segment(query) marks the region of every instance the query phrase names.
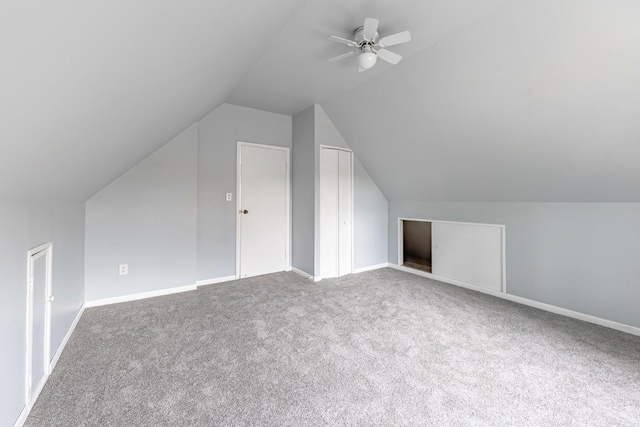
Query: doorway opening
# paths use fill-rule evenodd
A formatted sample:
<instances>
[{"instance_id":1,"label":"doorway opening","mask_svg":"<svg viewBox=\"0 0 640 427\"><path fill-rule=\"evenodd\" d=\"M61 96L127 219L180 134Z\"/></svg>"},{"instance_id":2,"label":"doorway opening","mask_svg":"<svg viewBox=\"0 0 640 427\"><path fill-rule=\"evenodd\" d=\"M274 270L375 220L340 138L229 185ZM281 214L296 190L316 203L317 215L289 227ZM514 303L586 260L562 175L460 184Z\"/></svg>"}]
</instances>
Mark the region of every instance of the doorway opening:
<instances>
[{"instance_id":1,"label":"doorway opening","mask_svg":"<svg viewBox=\"0 0 640 427\"><path fill-rule=\"evenodd\" d=\"M427 272L432 274L432 222L404 220L402 229L403 255L402 265L406 267Z\"/></svg>"}]
</instances>

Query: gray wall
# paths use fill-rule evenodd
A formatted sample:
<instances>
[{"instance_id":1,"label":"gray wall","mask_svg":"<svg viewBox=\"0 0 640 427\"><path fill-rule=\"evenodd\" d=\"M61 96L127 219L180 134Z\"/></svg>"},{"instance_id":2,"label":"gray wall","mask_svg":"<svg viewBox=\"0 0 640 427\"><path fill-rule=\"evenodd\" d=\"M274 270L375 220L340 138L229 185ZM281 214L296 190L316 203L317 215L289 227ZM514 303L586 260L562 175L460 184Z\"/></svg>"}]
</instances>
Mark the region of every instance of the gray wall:
<instances>
[{"instance_id":1,"label":"gray wall","mask_svg":"<svg viewBox=\"0 0 640 427\"><path fill-rule=\"evenodd\" d=\"M515 203L389 202L389 262L397 263L397 217L405 217L502 224L506 226L507 293L523 297L640 328L640 311L637 306L640 299L640 215L640 203Z\"/></svg>"},{"instance_id":2,"label":"gray wall","mask_svg":"<svg viewBox=\"0 0 640 427\"><path fill-rule=\"evenodd\" d=\"M227 104L223 104L211 112L198 123L197 185L198 209L197 236L197 280L204 280L235 275L236 231L236 177L237 144L238 141L288 147L292 146L292 117ZM228 192L233 193L233 202L226 202L224 195Z\"/></svg>"},{"instance_id":3,"label":"gray wall","mask_svg":"<svg viewBox=\"0 0 640 427\"><path fill-rule=\"evenodd\" d=\"M315 211L315 138L314 134L315 124L315 107L312 106L293 117L292 125L293 131L292 169L292 266L311 275L315 275L314 255Z\"/></svg>"},{"instance_id":4,"label":"gray wall","mask_svg":"<svg viewBox=\"0 0 640 427\"><path fill-rule=\"evenodd\" d=\"M194 124L126 173L92 197L86 203L86 237L85 292L87 301L194 284L196 276L196 187L197 125ZM129 264L129 275L119 277L118 264Z\"/></svg>"},{"instance_id":5,"label":"gray wall","mask_svg":"<svg viewBox=\"0 0 640 427\"><path fill-rule=\"evenodd\" d=\"M387 262L387 242L388 202L375 183L365 169L354 152L354 255L354 269L367 267ZM332 122L320 105L315 105L315 141L316 159L315 163L316 183L316 224L316 271L319 271L319 170L320 146L325 145L350 149L349 145Z\"/></svg>"},{"instance_id":6,"label":"gray wall","mask_svg":"<svg viewBox=\"0 0 640 427\"><path fill-rule=\"evenodd\" d=\"M70 202L58 204L0 204L0 309L0 373L0 425L12 425L19 415L24 405L25 361L24 351L26 328L26 265L28 250L43 243L53 241L53 267L52 288L55 299L52 305L51 356L55 354L84 301L83 275L84 267L84 202Z\"/></svg>"}]
</instances>

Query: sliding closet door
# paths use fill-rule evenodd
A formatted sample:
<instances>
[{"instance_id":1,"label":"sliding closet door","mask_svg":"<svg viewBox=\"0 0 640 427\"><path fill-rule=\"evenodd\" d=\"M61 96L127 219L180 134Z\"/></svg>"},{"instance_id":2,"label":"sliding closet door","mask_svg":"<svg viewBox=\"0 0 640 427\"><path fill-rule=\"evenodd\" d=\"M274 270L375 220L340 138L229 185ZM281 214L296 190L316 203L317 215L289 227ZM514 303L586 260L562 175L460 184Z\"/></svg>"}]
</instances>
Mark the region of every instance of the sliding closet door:
<instances>
[{"instance_id":1,"label":"sliding closet door","mask_svg":"<svg viewBox=\"0 0 640 427\"><path fill-rule=\"evenodd\" d=\"M495 226L460 223L432 222L432 254L433 274L498 291L502 291L503 285L502 252L502 228Z\"/></svg>"},{"instance_id":2,"label":"sliding closet door","mask_svg":"<svg viewBox=\"0 0 640 427\"><path fill-rule=\"evenodd\" d=\"M327 148L322 147L320 151L320 277L325 278L338 277L352 272L352 170L351 151Z\"/></svg>"}]
</instances>

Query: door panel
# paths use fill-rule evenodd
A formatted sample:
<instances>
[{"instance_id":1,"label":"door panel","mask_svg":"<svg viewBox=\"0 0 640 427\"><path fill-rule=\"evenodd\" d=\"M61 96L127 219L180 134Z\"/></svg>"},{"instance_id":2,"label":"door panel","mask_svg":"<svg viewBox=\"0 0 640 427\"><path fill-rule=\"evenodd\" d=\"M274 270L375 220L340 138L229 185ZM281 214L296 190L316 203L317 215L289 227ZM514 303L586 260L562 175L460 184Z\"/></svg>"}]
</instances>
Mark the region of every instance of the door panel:
<instances>
[{"instance_id":1,"label":"door panel","mask_svg":"<svg viewBox=\"0 0 640 427\"><path fill-rule=\"evenodd\" d=\"M320 260L320 276L324 278L338 277L338 258L339 236L338 232L339 222L338 210L339 202L338 196L339 190L339 151L332 149L323 149L320 150Z\"/></svg>"},{"instance_id":2,"label":"door panel","mask_svg":"<svg viewBox=\"0 0 640 427\"><path fill-rule=\"evenodd\" d=\"M339 151L339 163L338 167L339 171L339 193L338 197L339 201L338 205L339 237L338 254L339 258L338 263L338 275L343 276L352 272L352 185L351 178L352 174L351 167L351 152Z\"/></svg>"},{"instance_id":3,"label":"door panel","mask_svg":"<svg viewBox=\"0 0 640 427\"><path fill-rule=\"evenodd\" d=\"M287 163L288 155L287 151L245 145L241 145L241 176L240 180L241 192L241 210L246 210L247 214L239 213L240 229L240 277L248 277L286 270L286 251L287 243L286 239L287 197Z\"/></svg>"},{"instance_id":4,"label":"door panel","mask_svg":"<svg viewBox=\"0 0 640 427\"><path fill-rule=\"evenodd\" d=\"M32 374L31 389L35 390L46 373L45 344L46 327L45 322L46 303L47 257L43 251L42 255L35 255L33 261L33 323L32 346Z\"/></svg>"},{"instance_id":5,"label":"door panel","mask_svg":"<svg viewBox=\"0 0 640 427\"><path fill-rule=\"evenodd\" d=\"M498 227L464 224L432 222L432 260L433 274L502 292L502 229Z\"/></svg>"}]
</instances>

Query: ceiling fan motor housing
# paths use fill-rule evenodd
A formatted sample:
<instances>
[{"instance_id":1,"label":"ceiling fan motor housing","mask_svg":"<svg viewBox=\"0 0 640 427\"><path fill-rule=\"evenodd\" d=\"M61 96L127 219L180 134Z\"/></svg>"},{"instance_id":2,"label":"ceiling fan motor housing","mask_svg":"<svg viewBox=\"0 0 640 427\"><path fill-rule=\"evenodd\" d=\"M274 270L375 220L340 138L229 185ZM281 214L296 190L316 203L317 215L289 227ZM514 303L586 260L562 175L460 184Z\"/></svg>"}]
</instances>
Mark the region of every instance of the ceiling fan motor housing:
<instances>
[{"instance_id":1,"label":"ceiling fan motor housing","mask_svg":"<svg viewBox=\"0 0 640 427\"><path fill-rule=\"evenodd\" d=\"M378 43L379 38L379 34L380 33L376 32L374 37L373 40L368 40L370 41L365 40L363 36L364 26L362 26L357 28L354 32L354 40L358 43L360 48L364 47L363 46L363 45L368 44L372 47L376 44Z\"/></svg>"}]
</instances>

